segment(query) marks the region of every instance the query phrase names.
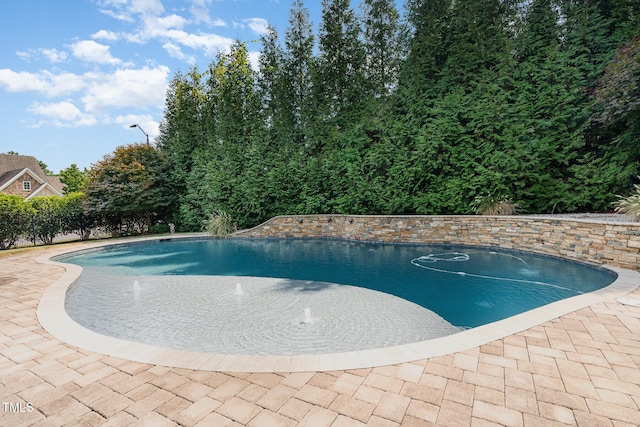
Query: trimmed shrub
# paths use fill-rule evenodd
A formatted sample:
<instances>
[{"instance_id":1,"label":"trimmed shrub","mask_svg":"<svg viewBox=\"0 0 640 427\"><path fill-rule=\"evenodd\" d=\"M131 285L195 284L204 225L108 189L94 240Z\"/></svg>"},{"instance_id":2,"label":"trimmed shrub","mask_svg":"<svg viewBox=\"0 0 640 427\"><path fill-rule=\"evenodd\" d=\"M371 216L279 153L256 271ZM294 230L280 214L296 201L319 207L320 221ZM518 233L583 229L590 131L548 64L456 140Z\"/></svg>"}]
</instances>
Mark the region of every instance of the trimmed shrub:
<instances>
[{"instance_id":1,"label":"trimmed shrub","mask_svg":"<svg viewBox=\"0 0 640 427\"><path fill-rule=\"evenodd\" d=\"M34 197L28 201L35 212L33 224L33 233L35 238L48 245L53 244L53 238L62 231L63 206L62 197L54 196L45 196L41 197Z\"/></svg>"},{"instance_id":2,"label":"trimmed shrub","mask_svg":"<svg viewBox=\"0 0 640 427\"><path fill-rule=\"evenodd\" d=\"M7 249L13 246L20 237L27 234L31 223L34 212L30 205L19 196L5 195L0 195L0 249Z\"/></svg>"}]
</instances>

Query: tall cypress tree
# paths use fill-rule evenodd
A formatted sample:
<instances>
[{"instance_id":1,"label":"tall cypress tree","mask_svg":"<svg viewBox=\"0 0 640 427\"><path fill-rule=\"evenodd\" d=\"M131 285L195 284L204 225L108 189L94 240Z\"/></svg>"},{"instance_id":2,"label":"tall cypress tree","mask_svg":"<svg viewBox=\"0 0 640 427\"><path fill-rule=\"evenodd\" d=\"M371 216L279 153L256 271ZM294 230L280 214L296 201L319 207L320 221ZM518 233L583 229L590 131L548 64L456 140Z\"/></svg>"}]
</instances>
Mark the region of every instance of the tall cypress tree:
<instances>
[{"instance_id":1,"label":"tall cypress tree","mask_svg":"<svg viewBox=\"0 0 640 427\"><path fill-rule=\"evenodd\" d=\"M467 88L472 88L473 84L484 79L493 79L493 73L501 66L508 51L508 43L505 18L507 15L505 10L506 4L499 0L469 0L462 2L454 2L452 6L447 30L442 33L443 41L443 47L446 58L442 68L442 78L439 85L441 93L445 93L454 86L460 85Z\"/></svg>"},{"instance_id":2,"label":"tall cypress tree","mask_svg":"<svg viewBox=\"0 0 640 427\"><path fill-rule=\"evenodd\" d=\"M517 99L513 107L523 128L520 138L524 152L526 167L522 170L520 179L524 184L518 190L517 197L521 200L525 210L532 211L550 212L556 207L562 211L568 208L565 198L567 190L566 181L568 163L565 161L581 140L580 131L565 117L577 114L571 91L567 91L566 80L571 70L565 67L561 59L561 47L562 31L556 5L551 0L534 0L525 12L523 24L516 43L516 58L518 62L514 70L516 82Z\"/></svg>"},{"instance_id":3,"label":"tall cypress tree","mask_svg":"<svg viewBox=\"0 0 640 427\"><path fill-rule=\"evenodd\" d=\"M442 68L446 58L442 44L442 36L448 24L448 17L452 0L408 0L407 5L407 20L412 33L406 58L401 65L399 76L398 104L400 109L399 114L403 115L411 114L413 110L418 118L425 116L426 112L423 106L433 101L435 84L440 77Z\"/></svg>"},{"instance_id":4,"label":"tall cypress tree","mask_svg":"<svg viewBox=\"0 0 640 427\"><path fill-rule=\"evenodd\" d=\"M408 112L405 121L410 137L405 140L413 154L416 181L415 192L416 211L423 213L436 213L438 208L447 213L469 213L471 200L486 192L512 192L514 170L518 170L518 162L503 155L514 148L514 134L510 128L513 121L507 105L512 101L511 60L506 17L511 15L506 4L497 0L472 0L464 2L415 2L410 18L418 20L412 49L420 48L427 55L414 57L415 49L411 52L408 64L416 68L402 77L413 77L404 81L417 86L415 92L420 93L421 97L405 92L401 95L416 102L403 104L403 110Z\"/></svg>"},{"instance_id":5,"label":"tall cypress tree","mask_svg":"<svg viewBox=\"0 0 640 427\"><path fill-rule=\"evenodd\" d=\"M374 96L379 97L388 95L396 89L400 63L405 53L403 49L402 30L398 11L393 0L364 0L362 4L364 30L363 34L366 57L366 77L371 86Z\"/></svg>"},{"instance_id":6,"label":"tall cypress tree","mask_svg":"<svg viewBox=\"0 0 640 427\"><path fill-rule=\"evenodd\" d=\"M311 114L312 72L314 60L313 52L314 46L314 36L308 10L305 6L303 0L295 0L292 6L289 17L289 26L285 34L284 71L284 77L288 95L287 106L291 114L291 125L292 137L297 145L301 145L304 139L304 135L309 125L309 118Z\"/></svg>"},{"instance_id":7,"label":"tall cypress tree","mask_svg":"<svg viewBox=\"0 0 640 427\"><path fill-rule=\"evenodd\" d=\"M247 171L261 160L261 154L257 153L254 146L256 137L261 134L259 115L259 99L256 93L255 74L251 67L245 43L236 40L228 53L219 53L216 60L210 64L207 85L209 105L215 106L215 125L209 137L211 142L205 148L194 153L196 160L189 176L187 193L183 207L184 215L189 217L194 225L200 223L215 211L221 210L227 212L240 224L250 224L252 218L259 216L260 198L248 197L248 189L256 189Z\"/></svg>"},{"instance_id":8,"label":"tall cypress tree","mask_svg":"<svg viewBox=\"0 0 640 427\"><path fill-rule=\"evenodd\" d=\"M194 66L187 75L176 73L169 85L166 98L164 115L160 125L160 133L156 141L159 149L168 155L170 167L170 177L175 186L178 197L178 206L184 202L184 196L187 192L188 178L195 163L194 152L201 150L208 145L208 131L207 127L208 111L206 99L206 91L203 81L204 74L200 72ZM180 224L190 222L177 217L173 220ZM190 224L186 228L192 228Z\"/></svg>"},{"instance_id":9,"label":"tall cypress tree","mask_svg":"<svg viewBox=\"0 0 640 427\"><path fill-rule=\"evenodd\" d=\"M288 90L284 77L284 53L278 42L278 34L274 27L268 26L266 33L261 36L262 46L259 61L259 70L257 78L257 95L260 99L260 109L262 113L264 124L269 132L272 142L279 138L279 134L290 124L286 116L291 115L285 94Z\"/></svg>"},{"instance_id":10,"label":"tall cypress tree","mask_svg":"<svg viewBox=\"0 0 640 427\"><path fill-rule=\"evenodd\" d=\"M365 52L360 39L361 31L359 21L350 5L349 0L322 0L322 21L320 26L318 63L314 75L315 107L321 115L328 119L335 121L339 128L344 127L348 120L348 115L353 113L357 110L358 102L369 91L365 84L364 71Z\"/></svg>"},{"instance_id":11,"label":"tall cypress tree","mask_svg":"<svg viewBox=\"0 0 640 427\"><path fill-rule=\"evenodd\" d=\"M596 80L615 51L616 43L613 34L617 25L611 18L611 2L604 0L588 0L584 1L564 0L560 2L564 29L560 63L564 65L562 74L567 92L571 97L572 115L566 115L566 122L574 131L575 136L569 144L563 156L568 166L567 181L571 187L580 191L567 192L566 199L570 209L583 210L606 209L613 197L611 193L613 187L619 185L620 174L614 170L618 168L610 156L605 154L606 149L605 140L594 135L590 129L592 111L591 94L595 91Z\"/></svg>"}]
</instances>

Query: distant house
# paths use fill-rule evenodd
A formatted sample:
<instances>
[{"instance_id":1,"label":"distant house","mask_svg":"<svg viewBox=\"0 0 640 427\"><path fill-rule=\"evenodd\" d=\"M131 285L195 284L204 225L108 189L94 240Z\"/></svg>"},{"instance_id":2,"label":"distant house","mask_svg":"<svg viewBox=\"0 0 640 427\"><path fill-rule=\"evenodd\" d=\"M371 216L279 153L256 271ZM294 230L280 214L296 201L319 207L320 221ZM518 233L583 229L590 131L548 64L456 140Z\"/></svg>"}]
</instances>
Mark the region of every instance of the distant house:
<instances>
[{"instance_id":1,"label":"distant house","mask_svg":"<svg viewBox=\"0 0 640 427\"><path fill-rule=\"evenodd\" d=\"M63 185L58 176L48 176L44 174L35 157L9 154L0 154L0 194L15 195L28 199L37 196L49 196L54 195L59 196L63 196Z\"/></svg>"}]
</instances>

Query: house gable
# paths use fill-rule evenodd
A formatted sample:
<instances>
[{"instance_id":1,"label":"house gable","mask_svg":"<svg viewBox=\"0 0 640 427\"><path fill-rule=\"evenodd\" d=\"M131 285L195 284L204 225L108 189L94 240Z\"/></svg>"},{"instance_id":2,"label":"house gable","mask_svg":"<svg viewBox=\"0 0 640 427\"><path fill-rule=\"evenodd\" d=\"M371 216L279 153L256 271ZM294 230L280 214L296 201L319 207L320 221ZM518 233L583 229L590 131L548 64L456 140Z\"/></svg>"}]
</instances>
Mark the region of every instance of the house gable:
<instances>
[{"instance_id":1,"label":"house gable","mask_svg":"<svg viewBox=\"0 0 640 427\"><path fill-rule=\"evenodd\" d=\"M62 196L62 191L49 183L47 177L42 170L34 157L27 156L0 154L0 194L16 195L28 199L37 196L47 196L51 195Z\"/></svg>"}]
</instances>

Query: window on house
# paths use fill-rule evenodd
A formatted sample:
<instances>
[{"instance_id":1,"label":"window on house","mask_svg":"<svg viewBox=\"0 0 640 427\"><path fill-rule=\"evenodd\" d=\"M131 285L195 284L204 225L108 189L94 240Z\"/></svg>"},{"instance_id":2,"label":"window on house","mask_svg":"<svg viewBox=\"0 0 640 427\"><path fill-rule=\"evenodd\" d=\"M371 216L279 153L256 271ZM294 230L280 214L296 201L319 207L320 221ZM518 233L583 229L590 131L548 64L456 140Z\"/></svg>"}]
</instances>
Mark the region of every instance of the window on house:
<instances>
[{"instance_id":1,"label":"window on house","mask_svg":"<svg viewBox=\"0 0 640 427\"><path fill-rule=\"evenodd\" d=\"M28 191L32 190L31 189L31 182L29 181L23 181L23 190Z\"/></svg>"}]
</instances>

